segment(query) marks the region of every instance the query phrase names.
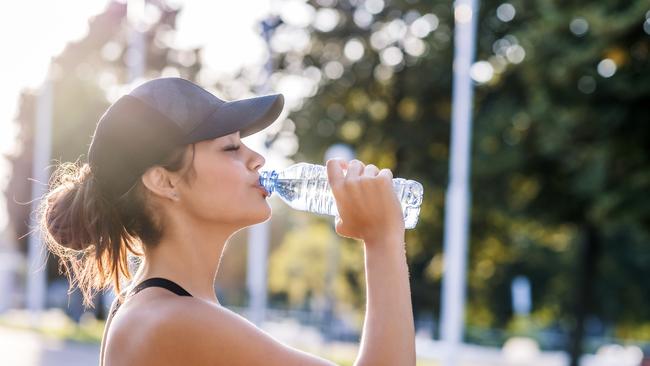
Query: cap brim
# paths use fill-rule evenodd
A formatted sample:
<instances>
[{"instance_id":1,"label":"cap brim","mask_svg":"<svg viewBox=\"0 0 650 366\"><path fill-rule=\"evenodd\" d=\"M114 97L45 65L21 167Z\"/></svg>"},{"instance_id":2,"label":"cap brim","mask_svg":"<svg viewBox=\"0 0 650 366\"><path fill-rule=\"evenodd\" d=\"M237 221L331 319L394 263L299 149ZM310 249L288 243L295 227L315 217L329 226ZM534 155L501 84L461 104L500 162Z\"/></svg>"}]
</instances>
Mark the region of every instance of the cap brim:
<instances>
[{"instance_id":1,"label":"cap brim","mask_svg":"<svg viewBox=\"0 0 650 366\"><path fill-rule=\"evenodd\" d=\"M186 143L192 143L224 136L239 131L242 138L263 130L274 122L278 117L282 111L284 104L284 98L282 94L269 95L227 102L218 107L208 118L194 129L187 137Z\"/></svg>"}]
</instances>

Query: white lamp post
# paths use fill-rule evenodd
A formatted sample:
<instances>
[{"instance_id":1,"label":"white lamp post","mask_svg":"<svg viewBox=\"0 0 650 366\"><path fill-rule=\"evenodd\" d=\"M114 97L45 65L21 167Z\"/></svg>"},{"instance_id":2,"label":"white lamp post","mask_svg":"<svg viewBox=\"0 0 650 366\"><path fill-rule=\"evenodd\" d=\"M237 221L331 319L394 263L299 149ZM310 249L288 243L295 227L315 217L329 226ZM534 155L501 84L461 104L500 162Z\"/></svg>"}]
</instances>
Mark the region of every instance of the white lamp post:
<instances>
[{"instance_id":1,"label":"white lamp post","mask_svg":"<svg viewBox=\"0 0 650 366\"><path fill-rule=\"evenodd\" d=\"M128 0L127 6L128 36L127 64L128 68L128 78L129 83L133 83L144 75L146 66L146 43L143 18L144 18L145 4L145 0Z\"/></svg>"},{"instance_id":2,"label":"white lamp post","mask_svg":"<svg viewBox=\"0 0 650 366\"><path fill-rule=\"evenodd\" d=\"M51 140L53 92L52 88L51 73L48 72L38 95L36 110L36 121L34 141L34 149L32 175L32 213L40 206L40 199L47 191L49 179L49 171L48 167L51 154ZM30 312L32 326L37 326L42 312L45 307L45 297L47 289L46 282L46 263L45 248L38 231L32 231L28 238L28 268L26 288L26 302L27 308ZM32 218L31 224L34 228L37 224Z\"/></svg>"},{"instance_id":3,"label":"white lamp post","mask_svg":"<svg viewBox=\"0 0 650 366\"><path fill-rule=\"evenodd\" d=\"M468 216L470 197L469 183L471 130L473 91L470 70L475 54L475 39L478 11L477 0L457 0L454 5L455 25L455 55L453 65L453 90L452 123L448 189L446 194L444 238L444 274L442 286L441 327L441 334L446 350L443 364L447 366L458 365L459 348L463 338L468 228Z\"/></svg>"},{"instance_id":4,"label":"white lamp post","mask_svg":"<svg viewBox=\"0 0 650 366\"><path fill-rule=\"evenodd\" d=\"M334 281L338 267L338 263L340 239L335 233L330 244L328 256L328 264L326 276L326 287L325 324L327 327L331 326L334 309ZM338 143L330 146L326 151L324 155L324 163L331 159L338 158L349 161L355 158L355 151L347 144Z\"/></svg>"},{"instance_id":5,"label":"white lamp post","mask_svg":"<svg viewBox=\"0 0 650 366\"><path fill-rule=\"evenodd\" d=\"M267 263L269 242L270 220L264 222L250 227L248 241L247 274L247 287L249 296L249 300L248 319L259 327L266 317L267 299ZM262 29L262 35L268 48L269 56L264 69L264 74L256 90L257 93L266 94L271 91L269 82L273 69L273 62L272 64L270 41L272 33L278 24L275 18L270 17L261 23ZM266 155L266 151L262 151L262 155Z\"/></svg>"}]
</instances>

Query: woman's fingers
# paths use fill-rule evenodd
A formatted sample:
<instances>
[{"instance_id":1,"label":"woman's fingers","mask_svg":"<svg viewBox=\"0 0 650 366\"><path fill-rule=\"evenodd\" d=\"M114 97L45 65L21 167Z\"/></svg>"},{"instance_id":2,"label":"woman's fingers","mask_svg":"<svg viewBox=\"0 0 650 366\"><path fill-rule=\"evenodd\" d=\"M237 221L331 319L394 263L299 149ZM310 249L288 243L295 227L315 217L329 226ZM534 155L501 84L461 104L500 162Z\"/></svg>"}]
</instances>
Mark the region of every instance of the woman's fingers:
<instances>
[{"instance_id":1,"label":"woman's fingers","mask_svg":"<svg viewBox=\"0 0 650 366\"><path fill-rule=\"evenodd\" d=\"M391 170L389 169L381 169L381 171L379 171L378 176L381 176L387 178L391 180L393 179L393 175Z\"/></svg>"},{"instance_id":2,"label":"woman's fingers","mask_svg":"<svg viewBox=\"0 0 650 366\"><path fill-rule=\"evenodd\" d=\"M349 162L346 177L347 179L359 177L363 172L365 165L360 161L356 159L354 159Z\"/></svg>"},{"instance_id":3,"label":"woman's fingers","mask_svg":"<svg viewBox=\"0 0 650 366\"><path fill-rule=\"evenodd\" d=\"M400 230L400 223L403 231L403 221L400 205L392 189L392 172L388 169L380 169L371 163L367 165L356 159L347 163L339 159L334 159L327 162L328 177L340 216L335 219L336 232L341 236L371 241L375 238L387 235L392 235ZM348 167L345 173L344 166Z\"/></svg>"},{"instance_id":4,"label":"woman's fingers","mask_svg":"<svg viewBox=\"0 0 650 366\"><path fill-rule=\"evenodd\" d=\"M371 177L376 177L379 172L379 170L375 165L371 164L367 164L365 168L363 174L364 176Z\"/></svg>"}]
</instances>

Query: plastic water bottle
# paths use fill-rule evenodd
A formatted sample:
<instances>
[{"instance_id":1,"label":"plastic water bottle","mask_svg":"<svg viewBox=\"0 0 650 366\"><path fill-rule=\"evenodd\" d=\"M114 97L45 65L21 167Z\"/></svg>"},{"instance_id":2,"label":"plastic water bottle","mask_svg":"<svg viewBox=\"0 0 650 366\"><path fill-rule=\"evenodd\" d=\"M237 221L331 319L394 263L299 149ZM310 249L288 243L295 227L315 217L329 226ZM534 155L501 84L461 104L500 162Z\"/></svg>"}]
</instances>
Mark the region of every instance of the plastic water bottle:
<instances>
[{"instance_id":1,"label":"plastic water bottle","mask_svg":"<svg viewBox=\"0 0 650 366\"><path fill-rule=\"evenodd\" d=\"M330 188L327 176L327 167L306 163L298 163L280 171L260 171L260 183L270 195L277 193L284 202L294 209L333 216L339 216L335 200ZM405 222L405 228L410 229L414 228L417 223L423 196L423 186L416 181L399 178L393 178L393 188L400 202Z\"/></svg>"}]
</instances>

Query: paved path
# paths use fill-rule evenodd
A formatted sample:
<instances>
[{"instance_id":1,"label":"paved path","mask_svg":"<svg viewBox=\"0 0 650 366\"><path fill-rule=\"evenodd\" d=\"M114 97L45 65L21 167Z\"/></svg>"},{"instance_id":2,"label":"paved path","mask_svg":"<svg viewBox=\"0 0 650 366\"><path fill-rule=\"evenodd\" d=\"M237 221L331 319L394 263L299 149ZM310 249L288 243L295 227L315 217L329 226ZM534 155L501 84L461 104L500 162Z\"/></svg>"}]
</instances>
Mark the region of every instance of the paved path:
<instances>
[{"instance_id":1,"label":"paved path","mask_svg":"<svg viewBox=\"0 0 650 366\"><path fill-rule=\"evenodd\" d=\"M25 330L19 330L0 326L0 366L80 366L97 365L98 361L99 346L74 342L66 342L49 339L37 333Z\"/></svg>"},{"instance_id":2,"label":"paved path","mask_svg":"<svg viewBox=\"0 0 650 366\"><path fill-rule=\"evenodd\" d=\"M49 339L35 332L0 326L0 366L85 366L98 364L99 345ZM462 345L458 354L459 366L568 366L568 356L561 352L543 352L538 354L532 359L521 359L522 355L515 352L512 358L506 356L502 350L491 348L468 345ZM421 338L416 341L419 358L424 365L439 364L440 357L445 354L445 347L439 342ZM611 354L598 357L591 355L583 356L581 366L630 366L639 364L639 357L632 357L626 362L622 357ZM283 339L287 344L293 344L299 348L311 348L304 341L310 338L295 330L282 332L272 326L269 330L279 339L283 338L281 334L291 334L290 339ZM331 355L345 351L347 355L356 353L355 345L320 344L320 349ZM295 336L302 334L303 342L296 343Z\"/></svg>"}]
</instances>

